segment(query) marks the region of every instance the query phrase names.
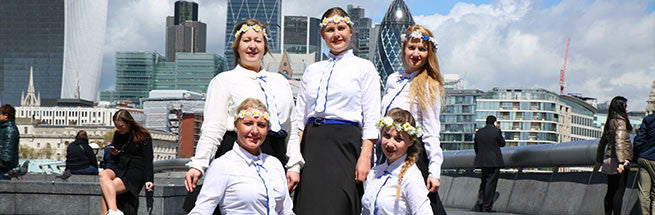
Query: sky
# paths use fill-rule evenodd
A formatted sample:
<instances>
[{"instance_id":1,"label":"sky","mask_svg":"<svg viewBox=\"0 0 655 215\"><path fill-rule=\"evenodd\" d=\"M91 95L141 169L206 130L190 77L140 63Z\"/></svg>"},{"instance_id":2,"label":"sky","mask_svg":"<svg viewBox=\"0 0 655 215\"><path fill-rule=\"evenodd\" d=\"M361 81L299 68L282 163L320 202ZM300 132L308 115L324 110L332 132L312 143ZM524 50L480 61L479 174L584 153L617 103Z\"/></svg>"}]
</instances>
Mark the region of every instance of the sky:
<instances>
[{"instance_id":1,"label":"sky","mask_svg":"<svg viewBox=\"0 0 655 215\"><path fill-rule=\"evenodd\" d=\"M644 111L655 76L655 0L567 0L555 1L497 0L463 1L441 0L405 0L417 24L425 26L434 33L439 44L437 53L442 74L458 74L468 82L467 87L486 91L495 88L542 88L558 93L560 71L564 62L567 38L571 38L565 80L565 93L579 93L585 96L597 98L600 103L620 94L629 100L629 111ZM173 14L173 0L110 0L108 9L107 28L100 85L101 90L113 89L115 80L115 51L156 51L164 56L165 28L165 17ZM338 6L346 9L348 4L359 5L366 9L366 16L372 18L374 23L380 22L392 0L369 0L365 1L323 0L312 1L312 7L305 7L307 0L282 0L282 15L301 15L319 17L328 8ZM207 24L207 52L223 55L224 46L225 16L227 4L226 0L196 0L199 4L199 20Z\"/></svg>"}]
</instances>

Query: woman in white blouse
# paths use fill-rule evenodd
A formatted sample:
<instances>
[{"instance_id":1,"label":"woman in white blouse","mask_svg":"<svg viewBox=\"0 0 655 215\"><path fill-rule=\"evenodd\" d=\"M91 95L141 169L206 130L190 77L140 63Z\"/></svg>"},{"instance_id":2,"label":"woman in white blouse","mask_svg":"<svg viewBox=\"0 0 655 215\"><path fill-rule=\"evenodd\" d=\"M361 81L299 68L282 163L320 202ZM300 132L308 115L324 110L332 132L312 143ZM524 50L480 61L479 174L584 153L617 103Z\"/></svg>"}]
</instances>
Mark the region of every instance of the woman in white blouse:
<instances>
[{"instance_id":1,"label":"woman in white blouse","mask_svg":"<svg viewBox=\"0 0 655 215\"><path fill-rule=\"evenodd\" d=\"M436 40L429 30L419 25L415 25L408 28L401 36L403 43L401 52L406 71L391 73L386 82L385 92L382 102L381 115L386 115L389 110L396 107L410 111L416 120L417 125L423 128L424 134L422 138L422 153L418 155L417 165L426 181L427 189L431 192L427 195L431 201L432 207L435 214L445 214L445 210L439 198L437 191L440 185L440 179L441 165L443 161L443 154L440 145L440 116L441 102L445 96L445 92L436 54L437 46Z\"/></svg>"},{"instance_id":2,"label":"woman in white blouse","mask_svg":"<svg viewBox=\"0 0 655 215\"><path fill-rule=\"evenodd\" d=\"M393 108L388 113L377 125L381 130L381 140L382 150L387 159L384 163L373 168L368 175L366 182L366 189L362 201L363 208L361 215L376 215L387 214L392 215L413 214L428 215L433 214L430 202L427 196L428 192L424 182L420 171L415 164L420 150L419 145L423 132L421 128L416 126L415 120L410 112L397 108Z\"/></svg>"},{"instance_id":3,"label":"woman in white blouse","mask_svg":"<svg viewBox=\"0 0 655 215\"><path fill-rule=\"evenodd\" d=\"M269 127L269 120L273 113L267 112L266 107L261 101L253 98L248 98L241 103L236 110L238 114L233 122L237 133L237 145L229 152L213 161L207 171L206 178L195 205L190 214L212 214L217 206L222 214L293 214L291 200L287 188L285 173L281 163L277 159L262 152L259 147L264 143Z\"/></svg>"},{"instance_id":4,"label":"woman in white blouse","mask_svg":"<svg viewBox=\"0 0 655 215\"><path fill-rule=\"evenodd\" d=\"M261 66L263 55L269 51L266 25L257 20L249 19L237 24L234 29L235 39L232 46L235 60L233 70L221 73L212 79L208 87L204 110L204 120L201 130L201 135L196 148L195 154L187 164L189 168L185 178L185 186L188 192L193 192L196 188L198 180L209 165L211 159L219 157L232 149L236 136L232 120L237 114L236 108L245 98L255 98L263 102L271 114L271 124L268 137L261 147L263 152L272 155L277 158L284 164L287 160L286 151L286 133L290 127L290 116L294 104L291 90L286 78L277 73L265 71ZM196 190L186 199L184 208L188 211L193 205Z\"/></svg>"},{"instance_id":5,"label":"woman in white blouse","mask_svg":"<svg viewBox=\"0 0 655 215\"><path fill-rule=\"evenodd\" d=\"M302 156L295 157L290 156L287 165L287 178L290 191L298 185L295 195L295 212L299 214L359 214L361 210L360 198L363 193L362 183L370 170L373 142L379 136L374 124L379 120L380 92L378 72L370 61L355 56L348 46L352 35L352 22L345 11L340 8L330 8L322 15L321 34L330 50L329 59L312 64L304 71L292 120L292 128L287 150L291 156L302 150Z\"/></svg>"}]
</instances>

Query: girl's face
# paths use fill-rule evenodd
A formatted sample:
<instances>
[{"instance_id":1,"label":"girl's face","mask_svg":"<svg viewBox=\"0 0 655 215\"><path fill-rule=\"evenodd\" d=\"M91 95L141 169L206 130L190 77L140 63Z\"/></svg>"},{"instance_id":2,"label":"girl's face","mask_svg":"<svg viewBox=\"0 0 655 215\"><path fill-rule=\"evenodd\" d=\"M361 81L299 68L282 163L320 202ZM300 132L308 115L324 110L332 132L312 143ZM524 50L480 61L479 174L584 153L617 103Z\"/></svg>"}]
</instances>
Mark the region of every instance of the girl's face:
<instances>
[{"instance_id":1,"label":"girl's face","mask_svg":"<svg viewBox=\"0 0 655 215\"><path fill-rule=\"evenodd\" d=\"M338 55L344 51L348 49L352 35L352 31L349 25L346 22L342 21L336 24L334 22L330 22L323 28L321 32L322 36L325 41L327 46L330 50L333 55Z\"/></svg>"},{"instance_id":2,"label":"girl's face","mask_svg":"<svg viewBox=\"0 0 655 215\"><path fill-rule=\"evenodd\" d=\"M267 120L262 116L254 117L249 115L245 115L242 119L237 120L235 124L235 128L237 132L237 144L253 155L259 155L259 147L264 141L266 137L269 125ZM253 111L254 107L247 110Z\"/></svg>"},{"instance_id":3,"label":"girl's face","mask_svg":"<svg viewBox=\"0 0 655 215\"><path fill-rule=\"evenodd\" d=\"M258 71L261 64L261 60L263 57L265 50L265 39L262 33L260 33L252 29L242 33L239 43L238 52L240 60L240 64L244 67L248 69Z\"/></svg>"},{"instance_id":4,"label":"girl's face","mask_svg":"<svg viewBox=\"0 0 655 215\"><path fill-rule=\"evenodd\" d=\"M119 119L114 121L115 127L120 134L125 134L129 132L130 128L130 126L122 120Z\"/></svg>"},{"instance_id":5,"label":"girl's face","mask_svg":"<svg viewBox=\"0 0 655 215\"><path fill-rule=\"evenodd\" d=\"M411 73L417 71L423 68L427 61L428 50L428 46L422 39L410 37L409 38L404 47L404 53L403 60L405 64L407 73Z\"/></svg>"},{"instance_id":6,"label":"girl's face","mask_svg":"<svg viewBox=\"0 0 655 215\"><path fill-rule=\"evenodd\" d=\"M399 132L394 128L387 128L383 130L381 142L383 151L388 160L388 165L394 162L404 155L406 154L408 147L413 146L414 142L407 133L403 132Z\"/></svg>"}]
</instances>

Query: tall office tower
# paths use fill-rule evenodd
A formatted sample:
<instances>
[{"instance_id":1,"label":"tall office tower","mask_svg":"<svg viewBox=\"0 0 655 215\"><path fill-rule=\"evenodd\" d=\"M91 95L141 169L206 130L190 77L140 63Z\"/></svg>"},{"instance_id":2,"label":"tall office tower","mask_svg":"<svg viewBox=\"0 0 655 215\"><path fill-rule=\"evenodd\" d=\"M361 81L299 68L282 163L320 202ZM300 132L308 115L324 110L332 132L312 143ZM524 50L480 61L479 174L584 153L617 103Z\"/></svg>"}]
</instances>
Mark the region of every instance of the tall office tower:
<instances>
[{"instance_id":1,"label":"tall office tower","mask_svg":"<svg viewBox=\"0 0 655 215\"><path fill-rule=\"evenodd\" d=\"M317 18L302 16L284 16L284 28L283 49L292 54L306 54L315 53L315 62L320 60L321 49L320 20Z\"/></svg>"},{"instance_id":2,"label":"tall office tower","mask_svg":"<svg viewBox=\"0 0 655 215\"><path fill-rule=\"evenodd\" d=\"M267 25L268 30L269 44L270 51L274 53L280 53L281 15L281 8L282 0L227 0L227 16L225 33L225 56L227 64L226 70L233 68L234 62L233 54L231 46L235 38L233 31L236 24L244 20L251 18L257 19Z\"/></svg>"},{"instance_id":3,"label":"tall office tower","mask_svg":"<svg viewBox=\"0 0 655 215\"><path fill-rule=\"evenodd\" d=\"M167 23L166 30L166 58L171 62L175 62L175 53L179 52L202 53L206 52L206 24L198 21L198 4L194 2L178 1L175 4L175 12L174 16L168 16L166 19Z\"/></svg>"},{"instance_id":4,"label":"tall office tower","mask_svg":"<svg viewBox=\"0 0 655 215\"><path fill-rule=\"evenodd\" d=\"M389 74L404 70L401 53L402 44L400 36L409 27L415 23L407 6L403 0L393 0L382 21L377 41L375 57L373 62L381 76L381 85L383 87Z\"/></svg>"},{"instance_id":5,"label":"tall office tower","mask_svg":"<svg viewBox=\"0 0 655 215\"><path fill-rule=\"evenodd\" d=\"M0 9L0 103L5 104L20 105L21 91L25 91L28 85L31 66L33 71L33 86L41 91L41 99L75 98L78 86L80 90L79 98L87 100L95 100L97 93L102 61L108 4L107 0L95 1L72 0L32 1L18 0L3 0Z\"/></svg>"},{"instance_id":6,"label":"tall office tower","mask_svg":"<svg viewBox=\"0 0 655 215\"><path fill-rule=\"evenodd\" d=\"M377 40L379 37L380 28L380 24L375 24L370 30L369 34L368 49L369 53L368 54L368 59L373 62L375 57Z\"/></svg>"},{"instance_id":7,"label":"tall office tower","mask_svg":"<svg viewBox=\"0 0 655 215\"><path fill-rule=\"evenodd\" d=\"M353 35L351 41L351 46L353 50L354 55L365 59L369 59L369 42L372 19L365 17L365 9L359 6L348 5L348 13L353 21L354 23L353 30L354 28Z\"/></svg>"}]
</instances>

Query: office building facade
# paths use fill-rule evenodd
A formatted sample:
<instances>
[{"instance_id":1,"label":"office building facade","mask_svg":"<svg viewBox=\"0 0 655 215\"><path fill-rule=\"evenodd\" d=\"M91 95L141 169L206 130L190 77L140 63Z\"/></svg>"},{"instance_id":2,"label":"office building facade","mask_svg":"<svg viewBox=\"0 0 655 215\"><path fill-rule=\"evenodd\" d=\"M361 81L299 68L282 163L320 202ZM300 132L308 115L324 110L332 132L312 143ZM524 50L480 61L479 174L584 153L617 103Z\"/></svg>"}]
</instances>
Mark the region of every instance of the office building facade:
<instances>
[{"instance_id":1,"label":"office building facade","mask_svg":"<svg viewBox=\"0 0 655 215\"><path fill-rule=\"evenodd\" d=\"M353 28L353 35L351 41L351 46L353 50L354 55L365 59L369 59L369 45L370 35L372 20L365 16L365 9L359 6L348 5L348 13L354 23Z\"/></svg>"},{"instance_id":2,"label":"office building facade","mask_svg":"<svg viewBox=\"0 0 655 215\"><path fill-rule=\"evenodd\" d=\"M227 13L225 35L225 56L227 64L226 70L232 69L234 65L234 61L232 49L232 44L235 39L235 36L233 32L235 25L244 20L251 18L257 19L267 25L270 52L277 53L281 51L280 47L281 25L281 16L282 0L227 0Z\"/></svg>"},{"instance_id":3,"label":"office building facade","mask_svg":"<svg viewBox=\"0 0 655 215\"><path fill-rule=\"evenodd\" d=\"M107 0L93 1L71 0L35 1L7 0L1 2L0 13L0 103L19 106L21 95L28 83L30 67L33 68L34 86L40 90L42 99L74 98L78 85L81 90L79 97L88 100L95 100L97 95L102 59L107 17Z\"/></svg>"},{"instance_id":4,"label":"office building facade","mask_svg":"<svg viewBox=\"0 0 655 215\"><path fill-rule=\"evenodd\" d=\"M321 48L320 21L318 18L302 16L284 16L284 37L282 41L283 42L282 46L284 50L291 54L308 54L315 53L315 61L318 61L321 53Z\"/></svg>"},{"instance_id":5,"label":"office building facade","mask_svg":"<svg viewBox=\"0 0 655 215\"><path fill-rule=\"evenodd\" d=\"M386 13L381 23L376 46L375 56L373 62L381 78L381 86L382 88L388 76L394 72L404 71L401 53L402 44L400 36L409 27L415 23L407 6L403 0L393 0Z\"/></svg>"},{"instance_id":6,"label":"office building facade","mask_svg":"<svg viewBox=\"0 0 655 215\"><path fill-rule=\"evenodd\" d=\"M473 149L473 138L478 127L475 122L476 116L476 105L477 101L484 93L483 91L472 89L450 89L446 89L446 96L444 99L440 115L441 130L440 137L441 147L445 150L456 150Z\"/></svg>"},{"instance_id":7,"label":"office building facade","mask_svg":"<svg viewBox=\"0 0 655 215\"><path fill-rule=\"evenodd\" d=\"M206 24L198 21L198 4L194 2L180 1L175 2L174 16L167 17L166 32L166 57L168 61L173 62L176 60L175 55L178 52L203 53L206 51Z\"/></svg>"}]
</instances>

